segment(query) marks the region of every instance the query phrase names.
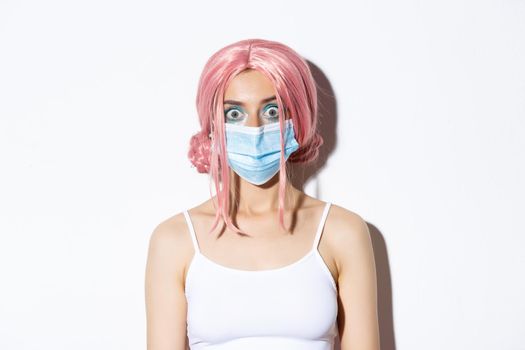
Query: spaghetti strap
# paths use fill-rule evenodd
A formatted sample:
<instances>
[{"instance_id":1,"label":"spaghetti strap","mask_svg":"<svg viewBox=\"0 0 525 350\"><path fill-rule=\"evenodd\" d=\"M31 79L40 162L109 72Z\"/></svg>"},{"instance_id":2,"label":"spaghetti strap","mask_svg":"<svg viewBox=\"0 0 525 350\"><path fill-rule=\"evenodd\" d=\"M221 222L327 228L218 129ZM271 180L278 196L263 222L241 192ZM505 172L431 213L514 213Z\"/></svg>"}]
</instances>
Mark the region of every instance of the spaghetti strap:
<instances>
[{"instance_id":1,"label":"spaghetti strap","mask_svg":"<svg viewBox=\"0 0 525 350\"><path fill-rule=\"evenodd\" d=\"M191 219L187 210L185 210L183 211L189 230L190 234L193 244L194 248L196 252L200 253L200 251L196 237L196 236L193 225Z\"/></svg>"},{"instance_id":2,"label":"spaghetti strap","mask_svg":"<svg viewBox=\"0 0 525 350\"><path fill-rule=\"evenodd\" d=\"M312 250L316 250L319 244L320 238L322 234L324 226L331 203L330 202L326 202L317 230L314 241L313 245Z\"/></svg>"}]
</instances>

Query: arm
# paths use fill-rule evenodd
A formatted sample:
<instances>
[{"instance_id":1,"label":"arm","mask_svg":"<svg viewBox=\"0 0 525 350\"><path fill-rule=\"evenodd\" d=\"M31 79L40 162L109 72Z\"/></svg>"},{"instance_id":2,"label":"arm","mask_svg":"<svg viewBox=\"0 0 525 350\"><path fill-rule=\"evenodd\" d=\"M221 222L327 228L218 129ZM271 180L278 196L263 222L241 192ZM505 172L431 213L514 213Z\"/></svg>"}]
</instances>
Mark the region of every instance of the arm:
<instances>
[{"instance_id":1,"label":"arm","mask_svg":"<svg viewBox=\"0 0 525 350\"><path fill-rule=\"evenodd\" d=\"M147 350L187 350L186 319L187 306L183 286L183 270L182 235L175 225L166 221L157 226L150 237L145 277L145 292L147 327Z\"/></svg>"},{"instance_id":2,"label":"arm","mask_svg":"<svg viewBox=\"0 0 525 350\"><path fill-rule=\"evenodd\" d=\"M380 350L379 326L377 308L377 288L375 262L370 234L366 222L356 214L341 208L339 212L335 237L335 246L339 272L338 283L339 287L340 309L338 321L341 345L341 350Z\"/></svg>"}]
</instances>

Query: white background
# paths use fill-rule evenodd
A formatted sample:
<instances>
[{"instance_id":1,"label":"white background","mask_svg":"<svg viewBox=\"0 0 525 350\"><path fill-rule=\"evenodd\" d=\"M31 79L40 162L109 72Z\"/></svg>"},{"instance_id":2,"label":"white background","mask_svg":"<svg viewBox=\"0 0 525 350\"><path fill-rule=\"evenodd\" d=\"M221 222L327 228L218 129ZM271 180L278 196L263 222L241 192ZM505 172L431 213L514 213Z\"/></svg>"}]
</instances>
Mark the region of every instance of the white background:
<instances>
[{"instance_id":1,"label":"white background","mask_svg":"<svg viewBox=\"0 0 525 350\"><path fill-rule=\"evenodd\" d=\"M328 145L323 165L309 183L306 191L360 214L370 225L378 269L383 350L525 349L524 213L525 209L525 1L270 1L148 2L106 0L102 1L1 1L0 15L0 349L14 349L145 349L144 271L149 237L157 223L209 198L208 178L191 167L186 155L190 136L199 130L194 100L198 79L205 62L217 49L240 39L255 38L278 40L292 47L317 68L332 99L326 99L323 119Z\"/></svg>"}]
</instances>

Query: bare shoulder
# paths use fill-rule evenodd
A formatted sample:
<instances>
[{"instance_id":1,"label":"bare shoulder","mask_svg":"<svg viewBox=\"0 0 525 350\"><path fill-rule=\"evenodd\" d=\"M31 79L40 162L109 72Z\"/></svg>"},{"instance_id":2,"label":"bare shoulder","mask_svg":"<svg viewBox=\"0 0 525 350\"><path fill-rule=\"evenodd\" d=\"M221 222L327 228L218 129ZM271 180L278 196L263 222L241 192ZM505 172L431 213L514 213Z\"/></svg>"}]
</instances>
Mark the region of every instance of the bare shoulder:
<instances>
[{"instance_id":1,"label":"bare shoulder","mask_svg":"<svg viewBox=\"0 0 525 350\"><path fill-rule=\"evenodd\" d=\"M370 234L368 226L365 220L358 214L352 211L332 203L326 224L326 229L329 233L328 238L328 242L334 255L338 270L341 272L347 264L352 261L351 257L366 255L370 254L372 246Z\"/></svg>"},{"instance_id":2,"label":"bare shoulder","mask_svg":"<svg viewBox=\"0 0 525 350\"><path fill-rule=\"evenodd\" d=\"M359 239L363 239L363 236L367 236L369 235L367 223L359 214L335 204L332 204L329 213L330 221L330 225L334 232L331 234L334 239L338 240Z\"/></svg>"},{"instance_id":3,"label":"bare shoulder","mask_svg":"<svg viewBox=\"0 0 525 350\"><path fill-rule=\"evenodd\" d=\"M184 287L184 277L188 252L188 234L183 213L179 213L162 221L154 228L149 240L149 247L145 275L145 295L147 322L147 339L148 349L187 349L187 343L186 330L187 304ZM191 236L189 240L191 246Z\"/></svg>"},{"instance_id":4,"label":"bare shoulder","mask_svg":"<svg viewBox=\"0 0 525 350\"><path fill-rule=\"evenodd\" d=\"M153 230L149 239L149 243L148 260L158 262L158 267L163 266L164 269L169 269L169 273L175 274L177 281L183 286L184 279L187 262L193 253L191 243L191 239L184 214L180 212L160 222Z\"/></svg>"}]
</instances>

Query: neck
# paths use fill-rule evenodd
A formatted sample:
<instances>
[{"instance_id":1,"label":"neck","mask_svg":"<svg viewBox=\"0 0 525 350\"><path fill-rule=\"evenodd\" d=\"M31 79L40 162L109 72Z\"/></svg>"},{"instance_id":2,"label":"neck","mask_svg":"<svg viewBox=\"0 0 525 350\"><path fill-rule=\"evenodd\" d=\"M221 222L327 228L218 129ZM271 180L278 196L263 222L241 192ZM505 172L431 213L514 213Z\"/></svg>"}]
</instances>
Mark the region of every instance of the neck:
<instances>
[{"instance_id":1,"label":"neck","mask_svg":"<svg viewBox=\"0 0 525 350\"><path fill-rule=\"evenodd\" d=\"M235 191L238 204L237 210L239 214L252 216L257 215L262 215L275 212L278 210L279 202L279 172L274 177L264 184L260 185L255 185L243 179L233 172L231 174L233 181L233 190ZM290 181L287 180L285 190L285 208L289 208L288 203L295 203L298 193L298 191L291 185Z\"/></svg>"}]
</instances>

